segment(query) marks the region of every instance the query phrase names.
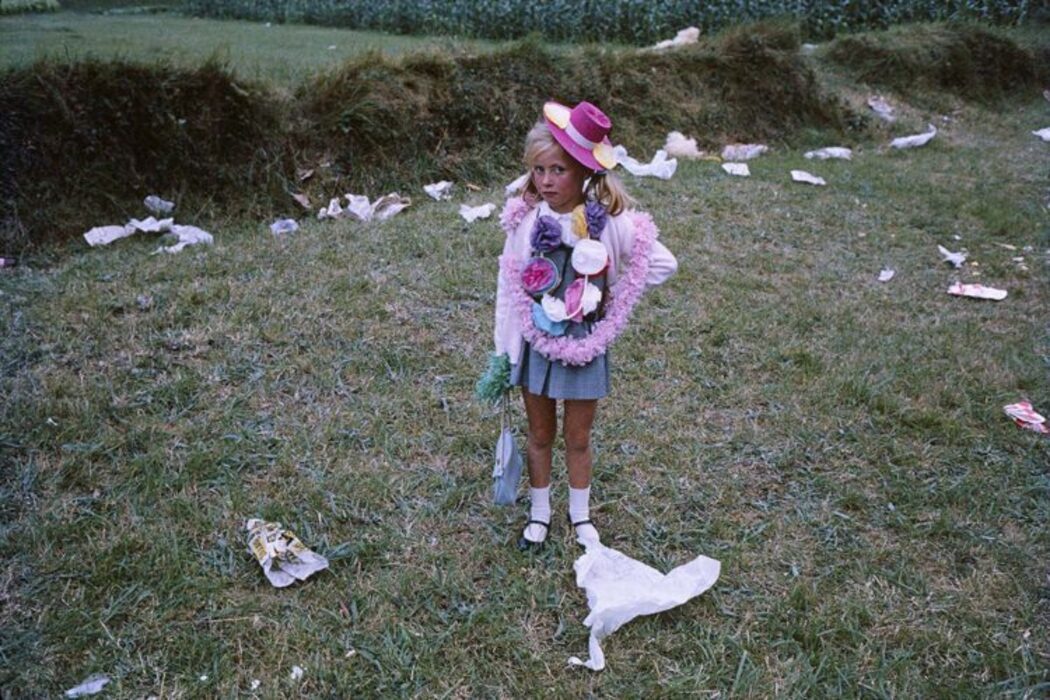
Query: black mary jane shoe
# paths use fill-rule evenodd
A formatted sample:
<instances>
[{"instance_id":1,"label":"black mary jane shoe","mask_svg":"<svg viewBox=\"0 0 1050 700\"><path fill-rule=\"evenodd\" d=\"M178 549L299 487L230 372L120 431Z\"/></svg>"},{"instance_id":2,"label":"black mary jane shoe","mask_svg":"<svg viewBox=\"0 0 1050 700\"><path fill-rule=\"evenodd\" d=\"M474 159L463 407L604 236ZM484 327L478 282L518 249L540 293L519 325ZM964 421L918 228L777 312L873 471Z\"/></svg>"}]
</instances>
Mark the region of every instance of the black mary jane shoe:
<instances>
[{"instance_id":1,"label":"black mary jane shoe","mask_svg":"<svg viewBox=\"0 0 1050 700\"><path fill-rule=\"evenodd\" d=\"M517 541L517 547L521 552L538 551L544 547L546 540L546 536L549 532L550 527L550 523L531 519L526 522L521 534ZM532 523L543 527L545 531L545 535L544 540L538 541L533 541L528 539L524 536L524 532Z\"/></svg>"},{"instance_id":2,"label":"black mary jane shoe","mask_svg":"<svg viewBox=\"0 0 1050 700\"><path fill-rule=\"evenodd\" d=\"M573 522L571 516L567 514L567 519L572 529L575 541L582 547L584 546L578 539L577 527L585 525L590 525L597 531L596 527L591 519L587 519L576 522Z\"/></svg>"}]
</instances>

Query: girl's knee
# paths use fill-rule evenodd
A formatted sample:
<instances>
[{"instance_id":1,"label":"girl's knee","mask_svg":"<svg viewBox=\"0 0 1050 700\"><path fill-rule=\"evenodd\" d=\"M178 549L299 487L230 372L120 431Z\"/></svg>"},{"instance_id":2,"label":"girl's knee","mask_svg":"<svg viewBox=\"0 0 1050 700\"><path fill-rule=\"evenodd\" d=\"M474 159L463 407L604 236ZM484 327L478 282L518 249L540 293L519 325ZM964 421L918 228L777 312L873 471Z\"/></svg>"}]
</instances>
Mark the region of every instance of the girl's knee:
<instances>
[{"instance_id":1,"label":"girl's knee","mask_svg":"<svg viewBox=\"0 0 1050 700\"><path fill-rule=\"evenodd\" d=\"M545 431L529 430L527 434L527 443L529 448L543 450L548 450L552 448L554 440L554 435L553 431Z\"/></svg>"},{"instance_id":2,"label":"girl's knee","mask_svg":"<svg viewBox=\"0 0 1050 700\"><path fill-rule=\"evenodd\" d=\"M564 439L567 452L585 452L590 449L590 436L589 432L584 432L564 431Z\"/></svg>"}]
</instances>

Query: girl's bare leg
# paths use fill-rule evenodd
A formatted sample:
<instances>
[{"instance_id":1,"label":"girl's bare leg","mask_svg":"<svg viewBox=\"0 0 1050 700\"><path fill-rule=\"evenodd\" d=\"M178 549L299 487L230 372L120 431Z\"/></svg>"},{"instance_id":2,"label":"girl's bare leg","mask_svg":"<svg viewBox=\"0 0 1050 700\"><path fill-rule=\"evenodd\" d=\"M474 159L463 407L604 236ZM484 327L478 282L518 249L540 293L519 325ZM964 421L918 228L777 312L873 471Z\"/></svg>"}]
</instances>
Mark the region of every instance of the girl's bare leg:
<instances>
[{"instance_id":1,"label":"girl's bare leg","mask_svg":"<svg viewBox=\"0 0 1050 700\"><path fill-rule=\"evenodd\" d=\"M566 460L569 478L569 515L571 523L581 523L589 520L589 501L592 470L592 452L590 442L590 437L597 406L597 400L566 400L564 424L563 428L566 447ZM575 533L578 539L597 542L598 534L593 525L587 523L576 527Z\"/></svg>"},{"instance_id":2,"label":"girl's bare leg","mask_svg":"<svg viewBox=\"0 0 1050 700\"><path fill-rule=\"evenodd\" d=\"M530 509L529 520L545 523L551 523L550 491L552 464L552 449L556 427L556 403L553 399L533 394L523 389L523 396L528 424L528 433L526 441L526 449L530 486ZM528 524L525 528L522 537L526 542L519 541L519 547L526 549L532 544L545 541L549 529L536 524Z\"/></svg>"}]
</instances>

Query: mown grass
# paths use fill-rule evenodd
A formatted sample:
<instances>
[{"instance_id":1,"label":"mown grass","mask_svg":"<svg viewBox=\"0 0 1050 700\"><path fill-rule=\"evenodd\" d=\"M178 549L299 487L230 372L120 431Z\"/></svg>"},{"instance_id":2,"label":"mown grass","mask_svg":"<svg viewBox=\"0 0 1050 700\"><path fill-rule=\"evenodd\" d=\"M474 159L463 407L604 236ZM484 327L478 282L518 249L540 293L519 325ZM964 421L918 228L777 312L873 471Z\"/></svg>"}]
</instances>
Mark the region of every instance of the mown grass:
<instances>
[{"instance_id":1,"label":"mown grass","mask_svg":"<svg viewBox=\"0 0 1050 700\"><path fill-rule=\"evenodd\" d=\"M260 697L390 696L1039 697L1050 684L1047 585L1050 441L1012 426L1000 408L1023 397L1050 411L1045 146L1028 133L1050 119L1046 104L1030 102L999 111L959 103L930 147L903 153L860 142L854 162L813 163L784 147L754 162L750 180L725 177L714 163L683 163L673 181L627 180L681 261L680 275L648 296L614 352L614 393L601 407L596 430L595 514L607 543L664 570L702 553L722 560L723 576L710 593L672 612L632 622L606 641L609 668L599 675L564 668L565 657L584 652L586 604L570 568L577 553L560 519L546 554L524 559L511 546L524 508L497 509L488 503L489 460L499 421L470 398L489 345L496 256L503 238L494 222L464 226L453 204L425 200L382 225L310 222L297 235L275 240L261 222L243 221L215 230L217 245L171 257L149 257L155 242L134 238L100 250L75 250L48 269L16 268L0 274L2 489L0 685L13 696L55 695L96 671L115 677L108 697L227 697L246 694L256 678ZM279 519L332 561L331 571L286 591L272 590L244 549L244 518ZM1005 287L1011 295L1001 303L952 298L944 291L954 278ZM977 264L957 273L939 261L935 245L967 248ZM827 177L827 189L792 184L786 173L797 166ZM906 109L899 134L941 115ZM498 201L501 183L469 196L460 185L460 199ZM555 505L564 510L564 467L557 460ZM884 264L899 271L888 285L874 281ZM289 679L293 664L307 669L301 682ZM1028 273L1010 258L1025 255Z\"/></svg>"}]
</instances>

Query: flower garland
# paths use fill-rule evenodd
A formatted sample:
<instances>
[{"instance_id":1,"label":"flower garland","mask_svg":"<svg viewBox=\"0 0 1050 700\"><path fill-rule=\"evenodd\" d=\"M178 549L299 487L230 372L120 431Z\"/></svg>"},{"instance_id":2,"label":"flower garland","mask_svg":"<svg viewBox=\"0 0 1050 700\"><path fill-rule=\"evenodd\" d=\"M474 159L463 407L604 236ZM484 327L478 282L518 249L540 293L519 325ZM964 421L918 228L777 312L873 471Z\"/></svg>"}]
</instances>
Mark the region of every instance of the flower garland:
<instances>
[{"instance_id":1,"label":"flower garland","mask_svg":"<svg viewBox=\"0 0 1050 700\"><path fill-rule=\"evenodd\" d=\"M631 313L645 288L645 280L648 273L652 246L658 235L658 231L650 216L643 212L628 212L635 233L629 269L617 285L617 292L607 307L605 316L593 325L590 335L580 338L551 336L536 328L532 319L533 301L521 285L521 269L524 262L510 255L500 257L501 273L519 317L523 336L533 348L549 359L576 366L586 365L605 351L625 329ZM501 223L508 234L512 233L528 213L530 207L519 197L508 201L501 216Z\"/></svg>"}]
</instances>

